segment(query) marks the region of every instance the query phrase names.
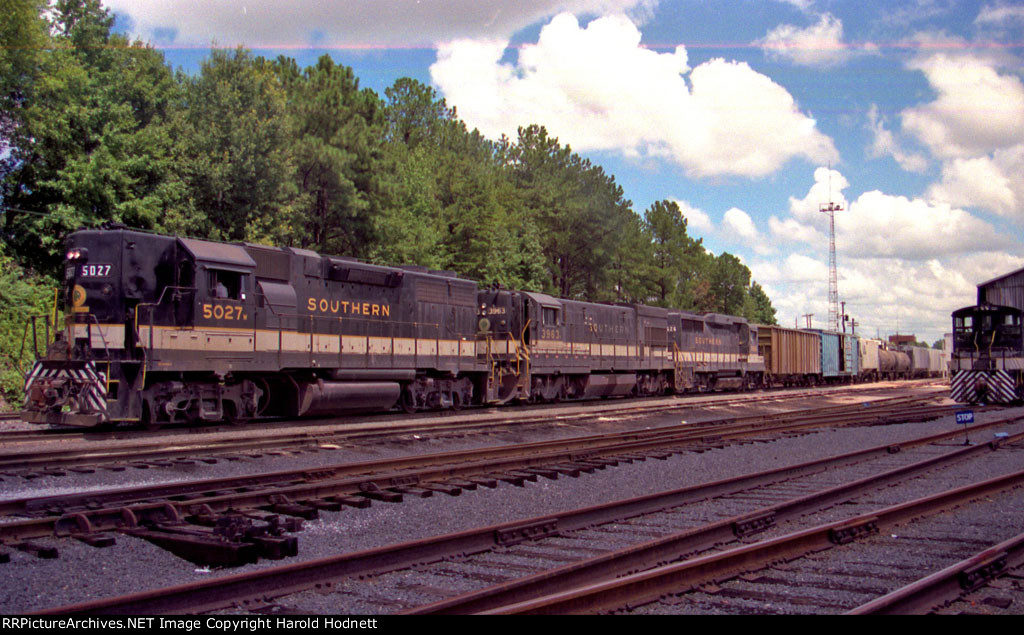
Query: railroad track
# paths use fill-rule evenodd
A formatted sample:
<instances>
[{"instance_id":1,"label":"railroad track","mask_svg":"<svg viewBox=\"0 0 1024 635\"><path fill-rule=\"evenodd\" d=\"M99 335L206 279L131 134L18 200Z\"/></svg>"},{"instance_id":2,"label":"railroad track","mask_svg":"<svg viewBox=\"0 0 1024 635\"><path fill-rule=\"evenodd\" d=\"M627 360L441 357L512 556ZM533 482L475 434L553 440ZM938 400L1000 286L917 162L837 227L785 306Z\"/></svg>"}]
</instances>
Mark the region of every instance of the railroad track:
<instances>
[{"instance_id":1,"label":"railroad track","mask_svg":"<svg viewBox=\"0 0 1024 635\"><path fill-rule=\"evenodd\" d=\"M320 429L306 427L299 431L279 430L257 435L237 433L222 435L170 439L144 437L116 443L62 443L56 448L16 447L0 451L0 475L33 478L41 476L62 476L68 473L118 468L127 465L143 469L154 467L172 467L176 462L205 463L237 459L240 455L267 452L332 450L347 444L377 440L382 433L380 429ZM682 431L686 434L714 426L724 434L781 420L820 422L821 416L847 416L847 420L862 421L866 409L871 408L877 420L882 421L893 412L906 417L905 406L924 403L936 398L934 393L916 396L897 396L862 403L804 409L765 415L738 416L647 431L621 433L622 438L637 435L655 436ZM538 420L535 415L494 420L476 415L469 421L455 424L462 435L468 430L493 429L530 424L580 424L595 419L652 416L681 409L678 404L653 403L640 406L613 406L560 413L548 413ZM453 424L440 423L426 429L405 425L390 428L387 433L392 436L413 433L436 435L453 432ZM954 410L955 406L944 405L920 412L920 416L940 416ZM845 420L837 418L834 423L841 425ZM721 427L728 423L739 428Z\"/></svg>"},{"instance_id":2,"label":"railroad track","mask_svg":"<svg viewBox=\"0 0 1024 635\"><path fill-rule=\"evenodd\" d=\"M652 598L620 590L607 592L615 601L600 600L593 604L550 604L585 593L580 589L523 602L522 592L541 593L547 584L560 590L579 586L588 589L610 584L593 580L620 575L655 563L684 557L716 543L749 540L763 530L773 530L777 522L816 509L826 509L892 482L899 482L946 464L968 461L971 455L988 454L994 446L945 447L924 459L897 450L920 446L934 450L935 444L959 435L955 432L888 446L722 482L594 508L409 543L376 550L234 576L218 580L55 609L51 612L131 612L144 613L212 610L219 608L258 608L274 597L315 588L314 597L332 589L341 593L328 599L333 610L364 611L369 605L334 603L364 587L387 589L387 576L396 576L404 598L436 594L437 576L450 578L457 568L478 582L505 576L506 582L476 591L471 599L455 598L419 608L411 605L411 613L480 610L519 612L577 612L619 610L624 606L650 602ZM629 533L657 533L661 536L639 548L635 542L627 549L591 558L567 557L566 552L594 551L601 541L610 542L606 527L623 525L631 518L640 518ZM720 508L724 499L745 510L717 522L673 528L672 519L707 498ZM814 485L793 479L820 478L834 482L839 466L857 466L873 456L887 462L898 458L903 465L867 469L854 478L847 473L843 485ZM746 555L735 555L733 569L716 569L714 574L686 584L696 587L750 570ZM1019 473L969 493L968 498L1018 485L1024 476ZM483 552L483 559L499 560L499 572L480 570L481 562L461 559L462 554ZM372 585L346 581L375 572L414 567L414 571L379 576ZM545 559L561 565L523 579L523 570ZM872 511L875 516L882 514L887 522L904 522L908 512ZM309 612L308 592L288 601L289 605ZM445 559L459 554L458 562L444 561L441 573L425 567L423 563ZM838 525L857 535L855 528L871 523L858 517L860 524L842 520ZM511 593L516 602L510 606L508 597L496 601L495 587ZM761 556L768 564L781 557L770 551ZM961 505L962 499L946 498L941 505ZM654 598L679 591L679 585L669 591L659 589ZM508 578L518 558L520 575ZM919 503L917 509L933 509L936 503ZM568 549L557 541L584 543ZM624 580L653 573L626 575ZM748 549L748 544L722 553ZM1021 435L1006 440L1018 444Z\"/></svg>"},{"instance_id":3,"label":"railroad track","mask_svg":"<svg viewBox=\"0 0 1024 635\"><path fill-rule=\"evenodd\" d=\"M598 400L560 404L530 404L517 408L474 408L460 412L444 411L409 414L379 414L297 420L271 420L238 426L220 425L167 425L155 432L131 428L91 429L37 426L30 430L0 430L0 447L51 440L64 442L87 441L91 443L104 441L175 442L178 437L194 438L198 435L222 434L240 437L288 435L296 428L309 429L305 434L368 441L405 434L454 435L484 432L511 425L547 424L553 421L583 421L602 416L638 416L706 407L725 407L833 396L858 395L890 391L892 387L861 384L850 386L809 389L789 389L756 393L691 395L621 400ZM900 388L912 385L938 396L948 394L948 384L923 381L905 382ZM0 421L18 421L18 414L0 415Z\"/></svg>"},{"instance_id":4,"label":"railroad track","mask_svg":"<svg viewBox=\"0 0 1024 635\"><path fill-rule=\"evenodd\" d=\"M597 470L616 462L666 457L677 452L700 451L738 441L762 440L824 426L875 424L895 420L934 418L952 412L948 406L921 406L927 397L901 397L882 400L867 407L863 404L837 406L801 411L737 417L721 420L536 442L332 465L226 478L172 483L0 501L0 516L33 515L44 517L0 525L0 540L22 539L60 533L71 523L99 531L122 527L127 505L139 523L149 515L159 518L179 516L166 508L169 500L182 509L202 505L214 512L263 506L284 510L274 500L303 501L304 515L313 518L315 509L336 509L341 505L362 506L374 499L391 502L400 501L404 495L429 496L435 491L457 495L462 489L496 485L497 480L522 485L524 481ZM52 467L59 456L67 467L130 457L136 466L161 467L159 462L142 463L141 448L96 453L86 455L43 452L39 456L21 452L5 458L22 465L46 464ZM181 447L153 450L160 457L192 455L197 448Z\"/></svg>"}]
</instances>

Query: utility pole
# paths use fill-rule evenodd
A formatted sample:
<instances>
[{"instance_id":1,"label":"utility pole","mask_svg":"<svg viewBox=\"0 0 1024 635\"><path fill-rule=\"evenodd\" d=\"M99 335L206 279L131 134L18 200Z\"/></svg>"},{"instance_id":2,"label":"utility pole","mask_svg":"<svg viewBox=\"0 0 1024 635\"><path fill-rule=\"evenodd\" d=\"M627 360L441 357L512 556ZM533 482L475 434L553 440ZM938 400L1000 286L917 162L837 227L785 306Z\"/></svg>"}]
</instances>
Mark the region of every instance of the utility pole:
<instances>
[{"instance_id":1,"label":"utility pole","mask_svg":"<svg viewBox=\"0 0 1024 635\"><path fill-rule=\"evenodd\" d=\"M812 329L812 322L811 318L812 318L814 314L805 314L801 317L804 317L806 322L806 328L810 329L811 327Z\"/></svg>"}]
</instances>

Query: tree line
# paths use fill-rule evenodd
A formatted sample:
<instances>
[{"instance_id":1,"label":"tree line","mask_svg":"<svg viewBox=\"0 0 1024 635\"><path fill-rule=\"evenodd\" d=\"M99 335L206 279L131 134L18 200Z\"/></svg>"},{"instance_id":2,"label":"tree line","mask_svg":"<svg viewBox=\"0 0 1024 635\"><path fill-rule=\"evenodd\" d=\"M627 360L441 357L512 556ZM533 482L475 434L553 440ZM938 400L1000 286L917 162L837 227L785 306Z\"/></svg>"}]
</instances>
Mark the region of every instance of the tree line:
<instances>
[{"instance_id":1,"label":"tree line","mask_svg":"<svg viewBox=\"0 0 1024 635\"><path fill-rule=\"evenodd\" d=\"M269 61L243 48L212 51L195 75L172 71L161 52L113 32L113 16L95 0L0 0L0 40L0 203L2 207L0 264L9 275L0 277L0 312L12 313L11 299L21 297L27 284L41 294L59 268L66 233L112 221L137 228L201 238L294 246L386 264L414 264L451 271L480 281L576 299L631 302L740 315L761 323L775 323L775 312L766 294L735 255L711 255L689 230L677 204L665 199L638 214L613 177L535 124L521 126L515 139L488 140L467 126L433 89L413 79L398 79L382 96L362 87L352 69L324 56L305 69L285 55Z\"/></svg>"}]
</instances>

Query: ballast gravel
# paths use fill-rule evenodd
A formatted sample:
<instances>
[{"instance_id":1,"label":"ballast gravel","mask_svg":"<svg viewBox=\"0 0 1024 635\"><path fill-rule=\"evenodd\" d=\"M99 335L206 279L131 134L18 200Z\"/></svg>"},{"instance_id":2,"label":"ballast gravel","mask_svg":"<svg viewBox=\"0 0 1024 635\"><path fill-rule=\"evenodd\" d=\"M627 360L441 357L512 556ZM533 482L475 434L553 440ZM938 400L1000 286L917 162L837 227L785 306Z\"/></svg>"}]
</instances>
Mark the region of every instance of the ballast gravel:
<instances>
[{"instance_id":1,"label":"ballast gravel","mask_svg":"<svg viewBox=\"0 0 1024 635\"><path fill-rule=\"evenodd\" d=\"M575 478L539 479L520 488L503 482L495 489L482 488L453 497L438 493L427 499L408 497L400 504L375 503L368 509L345 508L342 512L321 512L318 520L305 521L299 538L299 557L283 561L265 561L243 567L213 570L188 563L143 540L117 534L115 546L98 549L70 539L40 539L32 542L58 548L59 558L47 559L6 547L11 561L0 565L0 613L17 614L135 592L361 550L707 482L957 429L951 416L928 422L826 430L764 442L745 444L620 465ZM340 449L191 466L83 474L25 480L19 477L4 477L0 485L0 498L17 498L105 487L149 484L197 477L208 478L367 460L377 457L451 450L585 434L617 427L654 427L680 423L681 418L698 419L700 413L651 417L638 421L607 421L585 426L555 424L546 430L423 440L408 437L401 443ZM387 613L395 609L384 604L343 606L330 596L324 596L320 605L303 604L303 610L331 613ZM703 413L712 419L742 408L721 408ZM1009 413L1005 411L978 414L979 423ZM987 441L994 435L990 432L971 434L974 443ZM1022 427L1008 425L1001 431L1014 432Z\"/></svg>"}]
</instances>

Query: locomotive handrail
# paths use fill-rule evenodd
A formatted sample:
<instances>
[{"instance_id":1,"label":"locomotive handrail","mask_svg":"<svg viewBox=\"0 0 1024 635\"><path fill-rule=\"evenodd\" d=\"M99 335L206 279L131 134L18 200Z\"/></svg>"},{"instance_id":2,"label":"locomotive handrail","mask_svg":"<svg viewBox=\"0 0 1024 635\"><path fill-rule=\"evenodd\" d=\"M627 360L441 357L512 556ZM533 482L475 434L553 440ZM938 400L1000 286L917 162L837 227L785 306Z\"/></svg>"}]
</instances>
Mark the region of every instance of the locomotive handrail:
<instances>
[{"instance_id":1,"label":"locomotive handrail","mask_svg":"<svg viewBox=\"0 0 1024 635\"><path fill-rule=\"evenodd\" d=\"M149 309L148 314L149 319L148 328L148 348L144 345L136 346L142 350L142 367L143 373L142 380L142 384L145 385L146 374L149 369L151 356L153 348L154 327L153 320L154 314L153 309L157 308L163 304L168 291L173 290L176 292L181 291L197 291L198 287L165 286L156 302L144 303L139 303L135 308L133 324L133 331L134 339L137 344L143 342L139 332L139 314L142 309Z\"/></svg>"},{"instance_id":2,"label":"locomotive handrail","mask_svg":"<svg viewBox=\"0 0 1024 635\"><path fill-rule=\"evenodd\" d=\"M95 315L90 313L86 315L87 336L89 343L89 352L92 353L92 335L91 330L92 322L95 322L98 331L101 339L106 357L109 361L110 357L110 352L108 344L102 329Z\"/></svg>"}]
</instances>

